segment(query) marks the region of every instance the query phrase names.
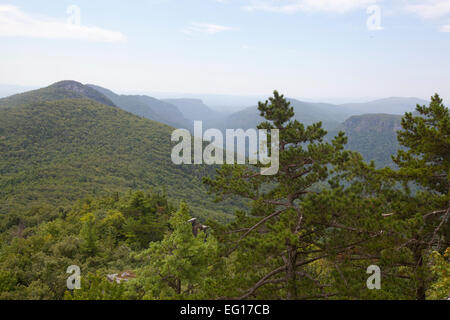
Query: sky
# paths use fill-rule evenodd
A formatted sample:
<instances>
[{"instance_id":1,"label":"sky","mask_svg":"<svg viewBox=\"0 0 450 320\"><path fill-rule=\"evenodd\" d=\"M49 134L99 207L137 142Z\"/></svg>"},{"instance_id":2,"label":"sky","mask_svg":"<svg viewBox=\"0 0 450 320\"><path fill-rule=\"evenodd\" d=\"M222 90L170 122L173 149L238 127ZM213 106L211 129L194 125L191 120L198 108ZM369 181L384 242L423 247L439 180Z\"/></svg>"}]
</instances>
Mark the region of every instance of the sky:
<instances>
[{"instance_id":1,"label":"sky","mask_svg":"<svg viewBox=\"0 0 450 320\"><path fill-rule=\"evenodd\" d=\"M72 80L100 85L122 93L174 93L236 95L270 95L274 88L291 97L324 100L363 97L385 97L396 96L428 98L437 91L447 102L450 98L450 0L184 0L138 0L130 1L108 0L76 0L0 1L0 84L33 87L42 87L61 80Z\"/></svg>"}]
</instances>

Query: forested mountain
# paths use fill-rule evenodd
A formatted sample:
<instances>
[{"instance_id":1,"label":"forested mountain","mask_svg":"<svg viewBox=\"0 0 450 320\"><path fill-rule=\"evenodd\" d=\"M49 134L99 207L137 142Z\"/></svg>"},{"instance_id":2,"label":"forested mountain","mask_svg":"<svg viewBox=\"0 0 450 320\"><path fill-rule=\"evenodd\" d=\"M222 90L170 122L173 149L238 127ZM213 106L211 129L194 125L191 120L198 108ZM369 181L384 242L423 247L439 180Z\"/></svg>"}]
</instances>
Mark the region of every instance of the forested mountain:
<instances>
[{"instance_id":1,"label":"forested mountain","mask_svg":"<svg viewBox=\"0 0 450 320\"><path fill-rule=\"evenodd\" d=\"M51 101L70 98L74 99L87 98L109 106L116 106L111 100L101 93L76 81L60 81L48 87L23 93L0 99L0 108L5 107L9 107L44 101Z\"/></svg>"},{"instance_id":2,"label":"forested mountain","mask_svg":"<svg viewBox=\"0 0 450 320\"><path fill-rule=\"evenodd\" d=\"M353 116L348 119L339 127L330 131L328 137L331 139L341 130L345 132L348 138L348 143L346 147L350 150L354 150L360 152L366 161L374 160L377 166L383 167L393 165L391 157L396 153L399 148L397 137L397 131L401 129L401 116L386 114L368 114L359 116Z\"/></svg>"},{"instance_id":3,"label":"forested mountain","mask_svg":"<svg viewBox=\"0 0 450 320\"><path fill-rule=\"evenodd\" d=\"M0 211L3 216L16 209L25 208L47 204L62 207L87 196L100 196L135 189L146 190L150 188L165 190L172 199L190 201L197 217L224 219L228 206L215 205L207 195L200 181L202 176L215 173L212 166L176 166L171 161L171 133L174 129L166 125L136 116L115 107L105 105L89 99L67 99L51 101L43 101L40 95L34 98L37 102L26 105L0 109Z\"/></svg>"},{"instance_id":4,"label":"forested mountain","mask_svg":"<svg viewBox=\"0 0 450 320\"><path fill-rule=\"evenodd\" d=\"M124 110L139 116L166 124L178 128L191 128L192 126L191 122L187 120L175 105L144 95L119 95L107 89L92 84L88 86L106 96L120 108Z\"/></svg>"}]
</instances>

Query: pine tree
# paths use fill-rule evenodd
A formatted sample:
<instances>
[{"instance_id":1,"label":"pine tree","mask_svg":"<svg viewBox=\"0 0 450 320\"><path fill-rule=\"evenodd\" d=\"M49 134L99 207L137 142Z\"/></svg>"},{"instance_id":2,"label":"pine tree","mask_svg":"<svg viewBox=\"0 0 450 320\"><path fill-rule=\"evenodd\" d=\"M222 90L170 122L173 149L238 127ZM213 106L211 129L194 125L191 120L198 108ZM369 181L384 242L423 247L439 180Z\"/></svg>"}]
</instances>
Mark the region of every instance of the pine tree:
<instances>
[{"instance_id":1,"label":"pine tree","mask_svg":"<svg viewBox=\"0 0 450 320\"><path fill-rule=\"evenodd\" d=\"M393 158L394 162L399 166L398 176L402 178L406 181L413 181L426 190L440 194L448 194L450 187L450 121L449 110L443 105L443 101L437 93L431 99L429 107L417 105L417 116L407 112L401 123L403 130L398 132L398 142L407 150L399 150L397 156Z\"/></svg>"},{"instance_id":2,"label":"pine tree","mask_svg":"<svg viewBox=\"0 0 450 320\"><path fill-rule=\"evenodd\" d=\"M161 242L155 242L151 244L149 249L140 254L144 258L145 266L137 272L140 276L138 278L146 293L144 299L192 299L202 297L204 288L210 279L212 269L209 267L213 264L214 259L217 255L217 243L212 235L206 235L202 230L195 237L192 228L192 224L188 221L191 219L187 205L182 203L179 210L169 220L172 231L167 233Z\"/></svg>"},{"instance_id":3,"label":"pine tree","mask_svg":"<svg viewBox=\"0 0 450 320\"><path fill-rule=\"evenodd\" d=\"M81 279L81 288L76 290L70 291L66 291L64 294L64 300L125 300L126 298L124 284L119 284L115 282L109 282L104 275L98 273L94 274L90 272L86 277Z\"/></svg>"},{"instance_id":4,"label":"pine tree","mask_svg":"<svg viewBox=\"0 0 450 320\"><path fill-rule=\"evenodd\" d=\"M416 110L418 114L407 113L402 120L402 130L398 132L398 139L400 144L404 149L398 151L397 156L393 157L394 162L398 165L399 169L395 171L386 169L387 176L397 179L403 182L406 192L399 197L392 219L397 227L396 232L403 247L408 248L411 254L410 267L416 290L416 299L425 299L427 289L433 279L430 275L429 264L429 258L432 250L442 254L449 245L450 227L448 222L450 214L450 121L449 110L444 105L439 95L435 94L432 98L429 106L417 106ZM402 225L398 226L401 221Z\"/></svg>"},{"instance_id":5,"label":"pine tree","mask_svg":"<svg viewBox=\"0 0 450 320\"><path fill-rule=\"evenodd\" d=\"M260 175L254 166L223 165L214 179L207 178L203 180L220 199L230 196L238 196L250 200L251 212L239 212L236 221L226 228L217 230L218 238L229 245L224 248L224 253L232 262L236 275L235 279L230 279L235 285L234 298L246 299L253 298L277 299L283 297L288 299L325 298L336 295L326 284L328 280L325 274L328 268L325 258L352 249L346 243L334 244L333 237L342 235L332 231L336 227L331 224L331 213L323 211L311 212L303 205L313 197L317 197L326 185L335 170L354 158L361 160L356 154L343 150L347 139L342 132L329 143L323 142L326 132L319 123L306 127L294 118L294 110L284 96L275 91L274 96L264 103L259 103L260 114L267 120L259 125L259 129L278 129L280 134L279 149L280 169L278 174L271 176Z\"/></svg>"},{"instance_id":6,"label":"pine tree","mask_svg":"<svg viewBox=\"0 0 450 320\"><path fill-rule=\"evenodd\" d=\"M398 169L385 168L377 171L374 166L360 163L346 174L334 177L338 184L347 179L347 186L342 195L332 193L321 202L324 211L332 211L340 202L349 217L356 208L365 215L347 222L346 227L350 230L360 230L360 236L379 235L353 249L351 254L344 257L339 266L340 272L336 273L336 286L341 294L348 298L398 299L425 299L427 291L436 279L436 275L432 271L433 261L437 253L441 258L449 244L450 229L448 221L450 206L449 202L450 142L449 119L448 109L442 104L442 100L436 94L431 100L430 106L417 106L417 114L407 113L402 120L402 130L398 132L398 139L402 148L393 159ZM361 284L363 279L361 271L371 264L380 266L382 275L382 290L367 291ZM346 232L345 237L359 238L353 232Z\"/></svg>"}]
</instances>

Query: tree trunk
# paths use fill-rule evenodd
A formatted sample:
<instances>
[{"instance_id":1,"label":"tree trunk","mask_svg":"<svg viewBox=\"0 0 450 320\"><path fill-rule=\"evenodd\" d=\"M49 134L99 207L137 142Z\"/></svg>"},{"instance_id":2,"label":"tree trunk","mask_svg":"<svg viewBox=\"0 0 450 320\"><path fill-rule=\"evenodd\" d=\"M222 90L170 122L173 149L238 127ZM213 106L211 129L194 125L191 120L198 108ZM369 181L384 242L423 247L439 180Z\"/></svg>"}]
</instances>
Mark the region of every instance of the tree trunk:
<instances>
[{"instance_id":1,"label":"tree trunk","mask_svg":"<svg viewBox=\"0 0 450 320\"><path fill-rule=\"evenodd\" d=\"M297 252L297 248L294 246L288 246L288 252L286 264L287 264L286 276L287 288L288 292L287 293L287 299L290 300L296 300L297 298L296 274L296 268Z\"/></svg>"},{"instance_id":2,"label":"tree trunk","mask_svg":"<svg viewBox=\"0 0 450 320\"><path fill-rule=\"evenodd\" d=\"M426 291L425 278L424 280L425 275L423 269L423 257L421 247L420 249L420 245L414 252L414 256L417 267L416 274L417 279L416 292L416 300L426 300Z\"/></svg>"},{"instance_id":3,"label":"tree trunk","mask_svg":"<svg viewBox=\"0 0 450 320\"><path fill-rule=\"evenodd\" d=\"M176 282L176 293L180 295L181 293L181 280L177 279Z\"/></svg>"}]
</instances>

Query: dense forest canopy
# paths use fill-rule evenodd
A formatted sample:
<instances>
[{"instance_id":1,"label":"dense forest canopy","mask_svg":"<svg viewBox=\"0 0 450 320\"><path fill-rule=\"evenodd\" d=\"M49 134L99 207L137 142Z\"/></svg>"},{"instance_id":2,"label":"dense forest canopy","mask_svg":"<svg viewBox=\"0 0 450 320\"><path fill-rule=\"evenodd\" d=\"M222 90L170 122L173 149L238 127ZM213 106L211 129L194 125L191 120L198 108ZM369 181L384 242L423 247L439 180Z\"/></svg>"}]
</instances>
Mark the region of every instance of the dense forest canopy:
<instances>
[{"instance_id":1,"label":"dense forest canopy","mask_svg":"<svg viewBox=\"0 0 450 320\"><path fill-rule=\"evenodd\" d=\"M13 216L10 210L18 208L26 209L47 204L59 208L88 196L96 197L134 189L146 190L150 188L166 191L173 200L185 200L190 202L198 217L204 218L208 217L226 221L227 217L233 210L233 204L222 205L213 203L213 197L207 197L200 177L214 172L214 168L207 166L175 166L170 159L171 146L170 135L173 128L153 121L137 117L117 108L108 106L86 99L65 99L56 101L45 101L12 108L0 109L0 171L2 176L0 180L0 214L8 214L9 220Z\"/></svg>"}]
</instances>

